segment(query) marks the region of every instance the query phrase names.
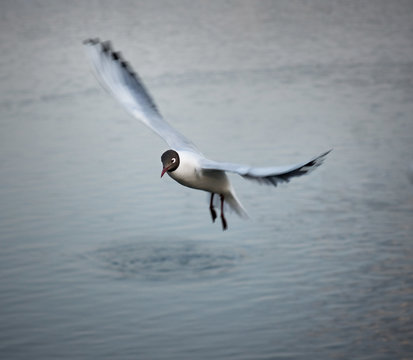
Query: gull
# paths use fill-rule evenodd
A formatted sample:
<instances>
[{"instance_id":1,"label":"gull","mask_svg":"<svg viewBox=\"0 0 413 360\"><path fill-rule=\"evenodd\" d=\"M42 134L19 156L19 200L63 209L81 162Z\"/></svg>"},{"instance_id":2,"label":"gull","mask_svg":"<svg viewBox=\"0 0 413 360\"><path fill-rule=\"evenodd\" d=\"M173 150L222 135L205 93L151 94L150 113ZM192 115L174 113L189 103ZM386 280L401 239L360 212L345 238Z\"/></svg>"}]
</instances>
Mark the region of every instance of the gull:
<instances>
[{"instance_id":1,"label":"gull","mask_svg":"<svg viewBox=\"0 0 413 360\"><path fill-rule=\"evenodd\" d=\"M247 179L254 180L260 183L276 186L280 183L289 182L291 178L301 176L308 173L320 165L330 150L308 161L293 165L272 167L255 167L239 164L213 161L205 157L192 142L171 126L161 115L155 103L140 78L123 58L120 53L114 51L110 42L97 39L88 39L83 42L95 73L98 80L105 89L116 98L131 115L145 124L165 141L170 148L161 155L162 168L161 177L166 173L173 179L182 185L191 188L205 191L210 193L209 208L213 223L218 216L214 206L214 195L220 196L220 216L223 230L227 230L227 221L224 214L224 202L241 217L247 218L248 216L244 208L238 199L228 177L226 172L238 174Z\"/></svg>"}]
</instances>

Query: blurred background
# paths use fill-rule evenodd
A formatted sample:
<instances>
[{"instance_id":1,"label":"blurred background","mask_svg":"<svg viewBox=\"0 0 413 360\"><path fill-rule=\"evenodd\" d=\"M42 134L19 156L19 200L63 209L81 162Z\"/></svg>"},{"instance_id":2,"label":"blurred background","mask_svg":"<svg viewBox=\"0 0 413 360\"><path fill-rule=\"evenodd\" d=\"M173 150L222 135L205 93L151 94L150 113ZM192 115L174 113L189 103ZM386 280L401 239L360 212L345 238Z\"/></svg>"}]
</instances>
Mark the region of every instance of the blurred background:
<instances>
[{"instance_id":1,"label":"blurred background","mask_svg":"<svg viewBox=\"0 0 413 360\"><path fill-rule=\"evenodd\" d=\"M324 1L44 1L2 0L0 4L0 353L1 359L408 359L413 357L413 180L413 2L408 0ZM143 125L132 118L101 88L92 74L81 42L91 36L111 41L141 76L159 106L162 114L212 159L259 165L282 165L305 161L333 147L324 164L311 174L276 188L264 187L232 175L233 185L252 219L246 221L229 214L229 231L222 232L220 223L211 224L206 194L179 186L168 178L160 178L160 156L168 146Z\"/></svg>"}]
</instances>

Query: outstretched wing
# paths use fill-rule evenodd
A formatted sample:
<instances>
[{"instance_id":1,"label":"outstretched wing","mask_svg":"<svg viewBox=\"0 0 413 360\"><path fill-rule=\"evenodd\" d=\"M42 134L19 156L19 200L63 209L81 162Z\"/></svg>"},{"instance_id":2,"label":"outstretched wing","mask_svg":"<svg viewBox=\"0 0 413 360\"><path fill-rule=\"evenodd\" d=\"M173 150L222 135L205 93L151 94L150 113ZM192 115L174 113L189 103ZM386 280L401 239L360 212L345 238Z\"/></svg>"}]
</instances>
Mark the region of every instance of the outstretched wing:
<instances>
[{"instance_id":1,"label":"outstretched wing","mask_svg":"<svg viewBox=\"0 0 413 360\"><path fill-rule=\"evenodd\" d=\"M249 167L251 166L237 164L216 162L208 159L201 159L201 166L203 170L219 170L236 173L248 179L254 180L258 182L275 186L283 182L289 182L291 178L304 175L310 172L320 165L326 156L331 150L330 150L306 162L300 164L278 167Z\"/></svg>"},{"instance_id":2,"label":"outstretched wing","mask_svg":"<svg viewBox=\"0 0 413 360\"><path fill-rule=\"evenodd\" d=\"M127 62L122 59L120 52L113 52L110 42L102 42L98 39L89 39L84 41L84 43L91 61L97 77L102 86L118 100L125 108L128 112L141 121L166 141L166 142L173 150L189 150L201 154L193 143L177 131L167 122L162 117L156 105L137 74L133 70Z\"/></svg>"}]
</instances>

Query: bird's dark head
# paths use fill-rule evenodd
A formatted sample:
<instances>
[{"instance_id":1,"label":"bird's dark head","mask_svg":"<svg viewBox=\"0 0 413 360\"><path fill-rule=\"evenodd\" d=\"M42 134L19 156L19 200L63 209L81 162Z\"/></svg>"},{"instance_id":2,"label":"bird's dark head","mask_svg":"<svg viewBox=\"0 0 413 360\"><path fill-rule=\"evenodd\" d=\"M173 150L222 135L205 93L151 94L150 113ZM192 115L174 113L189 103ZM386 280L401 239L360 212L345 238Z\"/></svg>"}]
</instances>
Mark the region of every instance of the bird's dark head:
<instances>
[{"instance_id":1,"label":"bird's dark head","mask_svg":"<svg viewBox=\"0 0 413 360\"><path fill-rule=\"evenodd\" d=\"M161 178L165 173L166 172L171 172L177 169L179 165L180 161L178 153L174 150L168 150L163 153L161 157L161 161L163 165L162 173L161 174Z\"/></svg>"}]
</instances>

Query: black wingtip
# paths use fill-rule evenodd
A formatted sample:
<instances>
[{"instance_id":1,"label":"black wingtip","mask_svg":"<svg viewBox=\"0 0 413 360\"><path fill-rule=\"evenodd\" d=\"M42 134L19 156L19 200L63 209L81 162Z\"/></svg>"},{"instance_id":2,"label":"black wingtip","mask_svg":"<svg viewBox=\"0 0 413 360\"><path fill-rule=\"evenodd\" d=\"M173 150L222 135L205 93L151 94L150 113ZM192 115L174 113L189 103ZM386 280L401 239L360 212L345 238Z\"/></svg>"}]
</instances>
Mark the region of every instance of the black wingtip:
<instances>
[{"instance_id":1,"label":"black wingtip","mask_svg":"<svg viewBox=\"0 0 413 360\"><path fill-rule=\"evenodd\" d=\"M122 61L122 57L120 52L114 52L113 50L112 55L113 60L120 61L120 62Z\"/></svg>"},{"instance_id":2,"label":"black wingtip","mask_svg":"<svg viewBox=\"0 0 413 360\"><path fill-rule=\"evenodd\" d=\"M303 173L303 174L307 173L311 171L315 168L319 166L324 162L325 158L333 149L331 149L323 153L312 160L299 169L298 170L298 171Z\"/></svg>"},{"instance_id":3,"label":"black wingtip","mask_svg":"<svg viewBox=\"0 0 413 360\"><path fill-rule=\"evenodd\" d=\"M315 161L317 166L321 165L321 164L324 160L327 155L331 152L332 152L333 149L331 149L329 150L317 157L314 161Z\"/></svg>"},{"instance_id":4,"label":"black wingtip","mask_svg":"<svg viewBox=\"0 0 413 360\"><path fill-rule=\"evenodd\" d=\"M327 155L334 150L333 149L332 147L331 149L330 149L321 156L326 156Z\"/></svg>"},{"instance_id":5,"label":"black wingtip","mask_svg":"<svg viewBox=\"0 0 413 360\"><path fill-rule=\"evenodd\" d=\"M95 39L88 39L84 41L84 44L94 44L92 45L100 44L101 46L102 52L106 54L111 57L114 61L118 62L131 76L136 77L137 77L136 73L133 70L129 63L123 59L121 52L117 52L113 50L112 43L109 41L101 41L97 38Z\"/></svg>"},{"instance_id":6,"label":"black wingtip","mask_svg":"<svg viewBox=\"0 0 413 360\"><path fill-rule=\"evenodd\" d=\"M100 42L99 38L87 38L89 39L85 39L83 42L84 45L95 45L99 43Z\"/></svg>"},{"instance_id":7,"label":"black wingtip","mask_svg":"<svg viewBox=\"0 0 413 360\"><path fill-rule=\"evenodd\" d=\"M90 38L83 41L83 44L87 45L98 46L97 50L99 53L99 55L107 60L113 60L115 64L126 71L131 78L127 81L133 81L136 83L132 85L141 93L141 94L155 111L159 113L156 105L149 94L144 85L137 74L133 70L131 66L124 60L122 54L119 52L115 52L110 41L102 41L98 38ZM125 79L121 80L125 82Z\"/></svg>"},{"instance_id":8,"label":"black wingtip","mask_svg":"<svg viewBox=\"0 0 413 360\"><path fill-rule=\"evenodd\" d=\"M103 52L108 53L106 52L111 52L112 50L112 46L110 41L103 41L105 42L101 42L101 44Z\"/></svg>"}]
</instances>

